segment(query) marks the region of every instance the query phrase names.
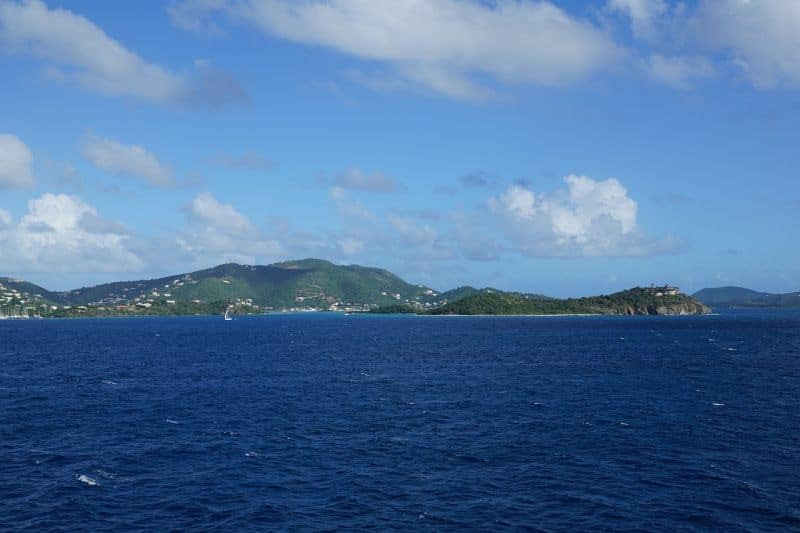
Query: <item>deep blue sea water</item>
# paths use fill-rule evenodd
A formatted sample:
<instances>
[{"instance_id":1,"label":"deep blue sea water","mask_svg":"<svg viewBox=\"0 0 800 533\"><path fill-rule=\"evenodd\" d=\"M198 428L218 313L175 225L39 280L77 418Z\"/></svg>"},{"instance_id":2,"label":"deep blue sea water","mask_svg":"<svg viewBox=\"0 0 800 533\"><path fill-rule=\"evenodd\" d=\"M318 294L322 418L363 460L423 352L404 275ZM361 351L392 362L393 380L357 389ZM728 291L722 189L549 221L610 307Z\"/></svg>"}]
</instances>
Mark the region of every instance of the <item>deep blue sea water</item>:
<instances>
[{"instance_id":1,"label":"deep blue sea water","mask_svg":"<svg viewBox=\"0 0 800 533\"><path fill-rule=\"evenodd\" d=\"M546 530L603 529L800 529L800 313L793 311L744 311L704 317L383 317L318 314L241 317L227 323L219 317L0 321L0 529L72 530L81 529L205 530L366 528L435 530L540 528Z\"/></svg>"}]
</instances>

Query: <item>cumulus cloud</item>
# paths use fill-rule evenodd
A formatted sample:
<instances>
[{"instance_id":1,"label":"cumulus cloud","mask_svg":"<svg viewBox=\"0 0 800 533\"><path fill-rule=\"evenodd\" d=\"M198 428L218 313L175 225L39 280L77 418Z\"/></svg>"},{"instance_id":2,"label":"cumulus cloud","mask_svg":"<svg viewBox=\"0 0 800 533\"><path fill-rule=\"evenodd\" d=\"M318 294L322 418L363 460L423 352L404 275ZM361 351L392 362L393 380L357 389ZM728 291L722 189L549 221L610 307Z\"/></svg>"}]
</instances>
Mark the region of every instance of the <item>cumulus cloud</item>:
<instances>
[{"instance_id":1,"label":"cumulus cloud","mask_svg":"<svg viewBox=\"0 0 800 533\"><path fill-rule=\"evenodd\" d=\"M279 242L266 236L244 215L238 212L231 204L220 202L209 192L197 194L186 208L187 222L185 229L176 239L177 244L191 263L200 266L216 263L231 261L243 263L270 262L278 258L283 253Z\"/></svg>"},{"instance_id":2,"label":"cumulus cloud","mask_svg":"<svg viewBox=\"0 0 800 533\"><path fill-rule=\"evenodd\" d=\"M0 189L7 188L24 188L33 186L34 182L33 163L33 157L31 151L26 144L17 137L13 135L5 133L0 133Z\"/></svg>"},{"instance_id":3,"label":"cumulus cloud","mask_svg":"<svg viewBox=\"0 0 800 533\"><path fill-rule=\"evenodd\" d=\"M219 202L211 193L205 192L197 195L192 201L187 208L187 212L196 220L207 227L222 231L226 233L235 234L235 233L246 234L252 233L255 229L251 222L243 215L241 214L230 204Z\"/></svg>"},{"instance_id":4,"label":"cumulus cloud","mask_svg":"<svg viewBox=\"0 0 800 533\"><path fill-rule=\"evenodd\" d=\"M110 172L116 175L133 177L143 180L152 185L162 187L174 184L171 170L152 153L140 145L124 145L115 140L90 135L85 141L82 148L83 155L85 159L100 169Z\"/></svg>"},{"instance_id":5,"label":"cumulus cloud","mask_svg":"<svg viewBox=\"0 0 800 533\"><path fill-rule=\"evenodd\" d=\"M130 97L146 101L165 104L218 106L246 99L244 91L230 76L202 63L185 72L176 72L145 60L112 38L91 21L66 9L51 9L39 0L0 0L0 51L29 55L44 60L51 78L68 80L95 92L107 95Z\"/></svg>"},{"instance_id":6,"label":"cumulus cloud","mask_svg":"<svg viewBox=\"0 0 800 533\"><path fill-rule=\"evenodd\" d=\"M313 0L298 2L286 0L236 1L185 0L176 4L170 13L174 22L183 28L200 29L209 27L211 13L221 12L237 23L253 25L265 33L299 43L325 46L351 56L381 63L390 70L390 75L382 75L384 86L396 78L398 85L413 84L455 98L472 100L488 98L494 92L479 78L490 78L496 82L556 86L578 82L618 62L625 54L603 31L546 1L528 2L503 1L494 3L474 1L444 0L433 1Z\"/></svg>"},{"instance_id":7,"label":"cumulus cloud","mask_svg":"<svg viewBox=\"0 0 800 533\"><path fill-rule=\"evenodd\" d=\"M17 222L6 212L0 212L0 261L7 269L31 272L112 272L138 270L143 264L141 258L131 250L131 240L128 231L120 224L102 219L95 208L74 196L47 193L28 202L27 211Z\"/></svg>"},{"instance_id":8,"label":"cumulus cloud","mask_svg":"<svg viewBox=\"0 0 800 533\"><path fill-rule=\"evenodd\" d=\"M600 182L584 176L569 175L563 179L566 187L549 193L539 193L520 185L510 185L503 194L489 200L490 211L500 217L505 233L514 249L530 256L610 256L643 255L668 251L677 243L654 242L646 238L637 226L638 206L619 181L612 178Z\"/></svg>"}]
</instances>

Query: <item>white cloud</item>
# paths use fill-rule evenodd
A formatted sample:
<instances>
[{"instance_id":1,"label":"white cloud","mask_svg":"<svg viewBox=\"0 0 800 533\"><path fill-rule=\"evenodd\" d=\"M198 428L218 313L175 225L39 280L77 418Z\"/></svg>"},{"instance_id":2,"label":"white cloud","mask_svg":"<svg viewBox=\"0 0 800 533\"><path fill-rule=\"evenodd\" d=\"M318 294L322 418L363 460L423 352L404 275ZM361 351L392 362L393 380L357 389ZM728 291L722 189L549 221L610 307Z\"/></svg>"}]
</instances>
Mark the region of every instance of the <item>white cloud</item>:
<instances>
[{"instance_id":1,"label":"white cloud","mask_svg":"<svg viewBox=\"0 0 800 533\"><path fill-rule=\"evenodd\" d=\"M393 233L400 239L401 249L407 252L415 259L444 259L454 257L454 251L449 239L443 238L438 231L429 225L420 223L408 217L389 215L387 221Z\"/></svg>"},{"instance_id":2,"label":"white cloud","mask_svg":"<svg viewBox=\"0 0 800 533\"><path fill-rule=\"evenodd\" d=\"M433 1L405 0L314 0L299 2L285 0L210 2L206 0L188 0L178 4L179 17L173 11L173 21L185 28L205 28L210 12L221 11L237 22L253 25L268 34L300 43L325 46L351 56L383 63L392 69L392 77L451 97L471 100L489 97L493 92L477 79L487 77L497 82L555 86L578 82L616 63L624 54L606 34L591 24L574 17L547 1L528 2L502 1L492 4L476 1L443 0Z\"/></svg>"},{"instance_id":3,"label":"white cloud","mask_svg":"<svg viewBox=\"0 0 800 533\"><path fill-rule=\"evenodd\" d=\"M100 218L96 209L75 196L47 193L28 202L27 212L17 223L7 214L0 213L0 260L6 269L29 272L108 272L136 270L143 265L142 261L130 248L130 238L122 226Z\"/></svg>"},{"instance_id":4,"label":"white cloud","mask_svg":"<svg viewBox=\"0 0 800 533\"><path fill-rule=\"evenodd\" d=\"M489 225L483 218L484 213L470 215L460 212L455 212L450 217L453 224L452 237L457 244L462 254L466 259L474 261L491 261L499 259L501 250L500 246L494 236L487 231Z\"/></svg>"},{"instance_id":5,"label":"white cloud","mask_svg":"<svg viewBox=\"0 0 800 533\"><path fill-rule=\"evenodd\" d=\"M337 176L332 180L335 186L343 189L377 193L382 193L393 192L399 190L400 186L394 178L380 172L367 173L357 168L350 168L345 172Z\"/></svg>"},{"instance_id":6,"label":"white cloud","mask_svg":"<svg viewBox=\"0 0 800 533\"><path fill-rule=\"evenodd\" d=\"M210 193L206 192L197 195L188 206L188 212L196 219L207 226L229 233L233 234L237 233L244 234L252 233L255 229L251 222L243 215L238 212L231 204L221 203Z\"/></svg>"},{"instance_id":7,"label":"white cloud","mask_svg":"<svg viewBox=\"0 0 800 533\"><path fill-rule=\"evenodd\" d=\"M687 57L677 56L669 57L655 54L649 58L649 68L651 76L656 80L677 89L686 90L692 88L696 80L708 79L716 75L716 70L711 61L703 57Z\"/></svg>"},{"instance_id":8,"label":"white cloud","mask_svg":"<svg viewBox=\"0 0 800 533\"><path fill-rule=\"evenodd\" d=\"M0 231L4 230L11 226L13 219L11 213L1 208L0 209Z\"/></svg>"},{"instance_id":9,"label":"white cloud","mask_svg":"<svg viewBox=\"0 0 800 533\"><path fill-rule=\"evenodd\" d=\"M155 186L168 186L173 184L172 171L153 154L141 146L137 145L125 145L113 140L90 135L83 144L83 156L94 165L99 168L117 175L139 178Z\"/></svg>"},{"instance_id":10,"label":"white cloud","mask_svg":"<svg viewBox=\"0 0 800 533\"><path fill-rule=\"evenodd\" d=\"M4 133L0 133L0 189L7 188L25 188L33 186L34 182L33 165L33 157L31 152L27 145L14 135Z\"/></svg>"},{"instance_id":11,"label":"white cloud","mask_svg":"<svg viewBox=\"0 0 800 533\"><path fill-rule=\"evenodd\" d=\"M645 40L653 40L656 36L656 31L655 26L658 21L668 10L668 4L663 0L609 0L608 6L612 11L616 11L624 14L630 19L633 33L637 38Z\"/></svg>"},{"instance_id":12,"label":"white cloud","mask_svg":"<svg viewBox=\"0 0 800 533\"><path fill-rule=\"evenodd\" d=\"M518 185L510 185L501 196L491 198L489 202L490 210L500 217L504 231L515 249L527 255L538 256L585 255L591 256L644 255L666 250L664 243L657 243L647 240L637 227L637 203L629 197L626 189L615 178L599 181L583 176L570 175L564 178L565 188L548 193L538 194L528 188Z\"/></svg>"},{"instance_id":13,"label":"white cloud","mask_svg":"<svg viewBox=\"0 0 800 533\"><path fill-rule=\"evenodd\" d=\"M70 80L92 91L107 95L131 97L151 102L184 105L206 105L217 106L247 98L240 86L227 75L202 64L186 73L177 73L159 65L147 62L112 38L91 21L66 9L50 9L40 0L0 0L0 51L34 56L44 61L51 78Z\"/></svg>"},{"instance_id":14,"label":"white cloud","mask_svg":"<svg viewBox=\"0 0 800 533\"><path fill-rule=\"evenodd\" d=\"M330 189L330 197L334 202L339 213L347 217L358 219L374 219L375 215L360 202L350 199L346 190L339 186L335 186Z\"/></svg>"},{"instance_id":15,"label":"white cloud","mask_svg":"<svg viewBox=\"0 0 800 533\"><path fill-rule=\"evenodd\" d=\"M211 193L205 192L197 195L185 209L188 215L187 226L181 235L176 238L176 243L194 265L201 266L231 261L243 263L270 262L281 256L282 248L277 240L266 237L247 217L240 213L230 204L220 202Z\"/></svg>"},{"instance_id":16,"label":"white cloud","mask_svg":"<svg viewBox=\"0 0 800 533\"><path fill-rule=\"evenodd\" d=\"M713 52L721 53L728 57L756 87L769 88L781 86L800 87L800 3L796 0L703 0L691 19L689 25L694 37Z\"/></svg>"},{"instance_id":17,"label":"white cloud","mask_svg":"<svg viewBox=\"0 0 800 533\"><path fill-rule=\"evenodd\" d=\"M365 244L362 240L350 237L346 237L338 239L337 243L342 253L347 256L351 256L356 255L362 252L365 248Z\"/></svg>"},{"instance_id":18,"label":"white cloud","mask_svg":"<svg viewBox=\"0 0 800 533\"><path fill-rule=\"evenodd\" d=\"M634 36L650 48L647 53L651 76L681 90L691 86L692 79L708 78L725 65L731 66L760 88L787 87L800 87L800 9L800 2L792 0L699 0L694 3L675 2L669 3L664 0L609 0L607 4L610 11L624 14L629 19Z\"/></svg>"},{"instance_id":19,"label":"white cloud","mask_svg":"<svg viewBox=\"0 0 800 533\"><path fill-rule=\"evenodd\" d=\"M211 36L220 36L226 33L213 21L205 18L204 15L209 11L224 8L228 0L193 0L188 2L177 2L172 4L167 8L167 12L173 24L182 29L199 33Z\"/></svg>"}]
</instances>

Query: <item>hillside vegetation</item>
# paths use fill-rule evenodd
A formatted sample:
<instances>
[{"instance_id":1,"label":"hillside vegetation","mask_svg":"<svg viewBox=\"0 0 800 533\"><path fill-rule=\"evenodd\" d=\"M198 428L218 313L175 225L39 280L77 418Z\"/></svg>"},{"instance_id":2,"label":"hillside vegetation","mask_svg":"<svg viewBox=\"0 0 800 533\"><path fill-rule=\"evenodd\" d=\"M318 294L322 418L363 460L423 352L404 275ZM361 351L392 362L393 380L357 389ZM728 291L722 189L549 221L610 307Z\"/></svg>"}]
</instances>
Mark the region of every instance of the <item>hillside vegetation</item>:
<instances>
[{"instance_id":1,"label":"hillside vegetation","mask_svg":"<svg viewBox=\"0 0 800 533\"><path fill-rule=\"evenodd\" d=\"M656 296L644 289L636 288L609 295L581 298L557 299L540 297L515 293L489 292L477 294L449 303L429 312L431 314L480 315L595 314L629 315L640 314L699 314L711 312L708 308L686 295L664 296Z\"/></svg>"},{"instance_id":2,"label":"hillside vegetation","mask_svg":"<svg viewBox=\"0 0 800 533\"><path fill-rule=\"evenodd\" d=\"M234 313L258 313L272 311L343 311L362 312L478 315L535 314L683 314L708 312L706 307L686 295L658 296L648 289L633 289L605 296L565 299L557 299L535 294L511 293L489 288L478 289L464 286L441 293L425 286L410 284L387 270L356 265L337 265L320 259L306 259L258 266L229 263L198 271L155 279L108 283L65 292L52 292L20 280L3 279L8 294L3 293L5 307L1 312L6 315L53 316L110 316L220 313L230 307Z\"/></svg>"},{"instance_id":3,"label":"hillside vegetation","mask_svg":"<svg viewBox=\"0 0 800 533\"><path fill-rule=\"evenodd\" d=\"M722 287L718 288L706 288L695 293L693 297L707 305L715 307L800 307L800 292L779 294L755 291L750 289L738 287Z\"/></svg>"},{"instance_id":4,"label":"hillside vegetation","mask_svg":"<svg viewBox=\"0 0 800 533\"><path fill-rule=\"evenodd\" d=\"M335 303L348 304L387 305L407 301L430 301L430 296L425 294L428 288L410 284L386 270L355 265L338 265L318 259L307 259L260 266L225 264L212 268L160 279L110 283L64 293L64 298L76 304L103 303L122 303L137 297L150 298L153 294L177 301L196 301L206 303L214 301L248 299L255 305L273 308L296 307L328 307Z\"/></svg>"}]
</instances>

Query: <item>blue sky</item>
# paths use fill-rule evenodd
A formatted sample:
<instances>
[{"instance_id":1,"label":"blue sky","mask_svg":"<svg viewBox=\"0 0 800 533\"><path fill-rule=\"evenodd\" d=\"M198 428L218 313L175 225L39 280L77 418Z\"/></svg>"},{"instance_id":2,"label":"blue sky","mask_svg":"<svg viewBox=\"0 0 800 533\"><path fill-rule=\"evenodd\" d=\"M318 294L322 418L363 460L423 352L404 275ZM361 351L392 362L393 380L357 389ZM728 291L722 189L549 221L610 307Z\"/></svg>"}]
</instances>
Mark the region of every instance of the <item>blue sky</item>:
<instances>
[{"instance_id":1,"label":"blue sky","mask_svg":"<svg viewBox=\"0 0 800 533\"><path fill-rule=\"evenodd\" d=\"M305 257L385 267L410 280L443 289L465 284L566 295L607 292L639 284L670 282L689 290L731 284L787 293L800 288L798 140L800 133L800 5L793 0L702 0L680 4L664 0L552 1L185 0L172 2L0 1L0 271L60 290L103 281L164 275L231 261L260 264Z\"/></svg>"}]
</instances>

